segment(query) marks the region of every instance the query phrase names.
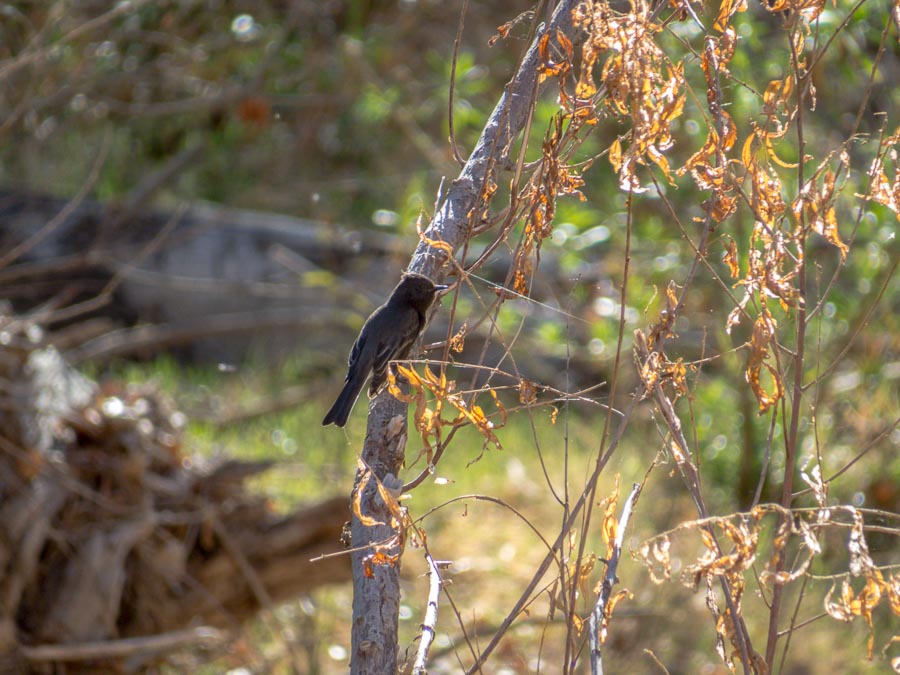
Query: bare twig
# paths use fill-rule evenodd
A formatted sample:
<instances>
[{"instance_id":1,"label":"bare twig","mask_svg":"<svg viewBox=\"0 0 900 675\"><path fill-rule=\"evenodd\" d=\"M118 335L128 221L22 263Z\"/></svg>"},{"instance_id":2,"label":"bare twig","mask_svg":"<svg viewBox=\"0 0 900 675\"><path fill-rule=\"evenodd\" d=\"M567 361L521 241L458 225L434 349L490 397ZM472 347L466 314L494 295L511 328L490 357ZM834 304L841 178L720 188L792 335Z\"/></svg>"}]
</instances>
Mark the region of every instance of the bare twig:
<instances>
[{"instance_id":1,"label":"bare twig","mask_svg":"<svg viewBox=\"0 0 900 675\"><path fill-rule=\"evenodd\" d=\"M781 504L784 508L789 509L793 501L794 482L799 444L799 435L800 420L803 415L801 405L804 395L803 379L805 370L807 321L807 259L806 255L807 235L806 209L800 211L800 220L796 245L802 256L798 266L798 289L799 299L796 318L795 343L796 354L793 359L794 378L791 395L789 426L785 431L784 446L785 452ZM796 98L796 131L798 156L803 158L805 154L804 109L809 95L807 91L809 71L805 70L806 66L800 64L800 56L797 52L793 32L801 29L796 26L788 35ZM765 663L773 669L778 638L778 630L783 590L783 585L776 582L773 589L765 654ZM797 193L802 194L805 184L804 161L797 162ZM776 574L784 570L785 563L784 552L778 550L775 565Z\"/></svg>"},{"instance_id":2,"label":"bare twig","mask_svg":"<svg viewBox=\"0 0 900 675\"><path fill-rule=\"evenodd\" d=\"M211 520L214 530L250 587L253 594L264 611L264 615L273 628L273 632L279 636L287 652L291 656L294 672L298 674L302 671L300 664L300 657L294 640L289 636L274 610L274 604L271 596L265 587L261 579L240 547L221 520L216 515L212 515Z\"/></svg>"},{"instance_id":3,"label":"bare twig","mask_svg":"<svg viewBox=\"0 0 900 675\"><path fill-rule=\"evenodd\" d=\"M500 640L528 603L532 595L552 562L558 562L557 551L560 551L568 540L571 529L580 517L586 504L590 503L588 494L585 490L574 504L556 539L517 601L509 612L475 662L466 673L470 674L480 672L481 667L500 642ZM606 450L596 464L588 482L594 485L623 437L626 428L636 408L639 397L634 396L624 411L618 427L611 437Z\"/></svg>"},{"instance_id":4,"label":"bare twig","mask_svg":"<svg viewBox=\"0 0 900 675\"><path fill-rule=\"evenodd\" d=\"M174 180L189 166L203 156L207 145L201 141L186 148L166 160L160 168L144 177L129 193L121 206L115 214L109 227L113 229L124 223L134 215L141 207L145 206L160 189Z\"/></svg>"},{"instance_id":5,"label":"bare twig","mask_svg":"<svg viewBox=\"0 0 900 675\"><path fill-rule=\"evenodd\" d=\"M617 568L621 555L625 532L633 510L642 488L641 484L635 483L623 507L617 526L616 536L611 556L606 563L606 569L601 590L589 619L589 633L591 668L593 675L602 675L603 671L602 664L600 630L603 618L606 614L613 587L618 580L617 575Z\"/></svg>"},{"instance_id":6,"label":"bare twig","mask_svg":"<svg viewBox=\"0 0 900 675\"><path fill-rule=\"evenodd\" d=\"M681 422L670 399L658 382L651 391L655 395L657 406L674 440L672 450L677 452L676 463L701 519L705 519L710 516L702 493L699 474L693 460L689 445L684 435ZM724 576L720 576L719 581L735 627L734 631L740 652L745 673L752 672L751 660L752 648L749 635L743 617L737 609L730 583ZM639 330L636 334L635 344L641 363L646 363L649 358L646 339ZM714 532L709 527L708 532L719 556L723 554Z\"/></svg>"},{"instance_id":7,"label":"bare twig","mask_svg":"<svg viewBox=\"0 0 900 675\"><path fill-rule=\"evenodd\" d=\"M0 80L6 79L23 67L39 62L51 55L53 49L75 40L101 27L122 15L135 12L144 5L149 4L152 0L127 0L116 4L111 10L81 24L51 44L24 53L0 63Z\"/></svg>"},{"instance_id":8,"label":"bare twig","mask_svg":"<svg viewBox=\"0 0 900 675\"><path fill-rule=\"evenodd\" d=\"M26 646L21 647L22 653L27 660L35 663L44 662L68 662L110 660L162 652L170 652L181 647L201 645L207 647L220 645L227 640L226 634L212 627L203 626L194 628L155 635L73 644Z\"/></svg>"},{"instance_id":9,"label":"bare twig","mask_svg":"<svg viewBox=\"0 0 900 675\"><path fill-rule=\"evenodd\" d=\"M429 567L429 592L426 611L422 627L422 634L413 668L413 675L425 675L428 652L434 638L437 619L438 602L442 586L442 580L440 576L439 568L449 566L449 562L435 561L427 551L425 557Z\"/></svg>"},{"instance_id":10,"label":"bare twig","mask_svg":"<svg viewBox=\"0 0 900 675\"><path fill-rule=\"evenodd\" d=\"M434 277L449 258L447 250L433 247L429 242L443 241L454 251L465 242L470 230L470 214L497 170L497 156L512 144L529 120L538 83L539 45L536 38L520 63L515 75L491 115L462 172L452 184L412 257L409 270ZM399 564L366 566L363 553L354 553L353 564L355 581L351 665L351 673L360 674L394 672L397 667L397 619L395 609L399 592ZM402 464L406 435L406 406L384 391L370 407L366 439L362 454L363 462L372 468L377 478L382 481L388 474L398 475ZM557 7L549 24L539 35L573 32L572 11L576 3L572 0L564 0ZM384 540L390 533L379 527L367 527L354 515L351 525L353 546L364 546L369 542ZM370 495L363 495L360 503L368 510L363 513L382 523L389 522L388 507Z\"/></svg>"},{"instance_id":11,"label":"bare twig","mask_svg":"<svg viewBox=\"0 0 900 675\"><path fill-rule=\"evenodd\" d=\"M454 42L454 49L451 64L448 103L449 140L454 158L458 162L460 166L465 166L465 161L460 154L455 134L454 114L456 74L458 62L459 52L466 15L468 11L468 0L463 0L456 35Z\"/></svg>"},{"instance_id":12,"label":"bare twig","mask_svg":"<svg viewBox=\"0 0 900 675\"><path fill-rule=\"evenodd\" d=\"M92 340L67 353L67 359L75 364L97 359L139 353L146 350L156 350L170 346L188 343L202 337L239 334L265 327L287 327L305 325L312 319L318 318L326 324L329 320L328 313L324 309L320 318L315 311L309 311L304 315L299 314L297 309L289 308L252 311L216 315L188 322L159 325L152 324L142 325L110 332Z\"/></svg>"},{"instance_id":13,"label":"bare twig","mask_svg":"<svg viewBox=\"0 0 900 675\"><path fill-rule=\"evenodd\" d=\"M105 163L111 146L112 137L109 133L104 136L103 142L86 178L79 190L76 194L57 215L26 240L6 251L0 258L0 269L4 268L37 245L58 228L70 215L74 213L93 188Z\"/></svg>"}]
</instances>

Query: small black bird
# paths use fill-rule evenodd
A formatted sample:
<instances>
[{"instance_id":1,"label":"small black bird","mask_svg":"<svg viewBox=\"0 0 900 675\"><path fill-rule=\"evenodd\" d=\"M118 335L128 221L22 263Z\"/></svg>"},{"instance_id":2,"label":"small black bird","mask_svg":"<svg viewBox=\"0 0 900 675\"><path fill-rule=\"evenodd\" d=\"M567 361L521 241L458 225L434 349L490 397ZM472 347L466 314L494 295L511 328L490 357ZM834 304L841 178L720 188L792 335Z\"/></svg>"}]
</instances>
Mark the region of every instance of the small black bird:
<instances>
[{"instance_id":1,"label":"small black bird","mask_svg":"<svg viewBox=\"0 0 900 675\"><path fill-rule=\"evenodd\" d=\"M449 288L445 285L436 285L428 277L415 273L405 273L385 304L376 309L366 321L350 352L348 371L343 389L323 420L323 426L333 423L340 427L344 426L370 372L373 374L368 393L369 397L373 399L386 382L388 362L407 358L412 347L425 325L427 311L433 302L437 291Z\"/></svg>"}]
</instances>

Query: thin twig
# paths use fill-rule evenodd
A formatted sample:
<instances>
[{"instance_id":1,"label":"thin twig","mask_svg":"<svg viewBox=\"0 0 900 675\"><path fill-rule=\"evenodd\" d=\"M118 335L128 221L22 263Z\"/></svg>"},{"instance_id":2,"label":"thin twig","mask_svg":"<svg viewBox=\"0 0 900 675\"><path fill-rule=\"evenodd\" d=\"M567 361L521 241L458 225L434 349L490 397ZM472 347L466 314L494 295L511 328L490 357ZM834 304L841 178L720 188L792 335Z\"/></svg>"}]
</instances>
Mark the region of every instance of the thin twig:
<instances>
[{"instance_id":1,"label":"thin twig","mask_svg":"<svg viewBox=\"0 0 900 675\"><path fill-rule=\"evenodd\" d=\"M292 660L293 670L295 674L303 673L300 662L300 657L295 644L278 618L274 610L274 603L271 596L265 587L261 579L242 550L219 517L213 513L211 520L214 531L221 541L225 549L236 565L250 587L252 593L264 611L263 616L268 618L274 633L279 636Z\"/></svg>"},{"instance_id":2,"label":"thin twig","mask_svg":"<svg viewBox=\"0 0 900 675\"><path fill-rule=\"evenodd\" d=\"M659 667L661 671L667 675L669 675L669 670L665 666L659 659L652 650L648 649L644 649L643 652L645 654L650 658L653 663Z\"/></svg>"},{"instance_id":3,"label":"thin twig","mask_svg":"<svg viewBox=\"0 0 900 675\"><path fill-rule=\"evenodd\" d=\"M111 660L159 652L170 652L181 647L200 644L207 647L222 644L228 638L222 631L205 626L155 635L75 644L59 644L21 647L21 652L28 661L36 663L43 662L69 662Z\"/></svg>"},{"instance_id":4,"label":"thin twig","mask_svg":"<svg viewBox=\"0 0 900 675\"><path fill-rule=\"evenodd\" d=\"M527 126L533 111L540 61L539 38L536 34L485 126L461 173L453 182L412 256L408 270L434 277L441 276L441 268L466 241L471 233L471 218L485 209L478 207L486 198L485 188L493 183L498 169L498 156L510 147ZM396 670L397 625L394 606L399 600L399 574L399 565L377 566L372 575L367 577L363 554L354 554L354 601L351 644L351 673L379 673ZM388 474L399 475L406 437L406 406L385 393L376 398L369 410L366 439L362 453L363 458L373 469L380 480ZM562 0L544 30L551 34L573 32L572 12L576 0ZM379 528L365 525L356 517L350 522L354 546L364 545L379 535ZM366 497L367 515L387 518L386 507Z\"/></svg>"},{"instance_id":5,"label":"thin twig","mask_svg":"<svg viewBox=\"0 0 900 675\"><path fill-rule=\"evenodd\" d=\"M681 422L670 399L660 384L656 383L652 392L655 396L657 405L674 440L673 449L677 449L676 463L702 520L710 516L700 485L700 476L692 459L692 453L683 432ZM720 576L719 581L722 588L727 606L734 623L734 634L737 641L745 673L752 673L750 662L751 647L749 635L742 616L738 610L731 589L731 584L724 576ZM641 364L647 363L650 355L647 346L646 338L638 331L635 342ZM706 528L719 556L724 554L712 528Z\"/></svg>"},{"instance_id":6,"label":"thin twig","mask_svg":"<svg viewBox=\"0 0 900 675\"><path fill-rule=\"evenodd\" d=\"M440 576L439 567L449 567L449 562L437 561L426 550L425 557L429 567L429 575L430 581L426 612L422 626L422 634L413 668L413 675L425 675L428 652L434 638L437 619L438 602L442 587L442 580Z\"/></svg>"},{"instance_id":7,"label":"thin twig","mask_svg":"<svg viewBox=\"0 0 900 675\"><path fill-rule=\"evenodd\" d=\"M571 509L571 513L561 529L549 552L544 558L519 598L476 661L466 673L478 672L489 656L497 646L503 636L528 603L532 594L552 562L556 561L558 553L569 539L570 532L586 504L590 503L587 495L584 491ZM618 446L637 406L638 397L632 397L615 432L611 438L607 449L595 466L592 474L589 479L589 484L595 483Z\"/></svg>"},{"instance_id":8,"label":"thin twig","mask_svg":"<svg viewBox=\"0 0 900 675\"><path fill-rule=\"evenodd\" d=\"M449 140L453 155L460 166L464 166L465 162L460 153L456 139L455 131L454 116L456 74L460 47L465 20L466 15L468 11L468 0L463 0L456 35L454 42L454 49L451 64L448 103Z\"/></svg>"},{"instance_id":9,"label":"thin twig","mask_svg":"<svg viewBox=\"0 0 900 675\"><path fill-rule=\"evenodd\" d=\"M106 133L96 157L84 182L74 197L61 209L59 213L36 232L25 240L7 251L0 258L0 269L4 268L29 251L51 234L75 212L93 188L105 163L112 144L112 133Z\"/></svg>"},{"instance_id":10,"label":"thin twig","mask_svg":"<svg viewBox=\"0 0 900 675\"><path fill-rule=\"evenodd\" d=\"M793 359L794 375L791 398L789 429L785 435L784 444L785 452L781 504L784 508L789 509L793 499L793 485L796 468L802 400L804 393L803 381L806 349L807 312L806 307L808 302L806 241L807 223L805 210L801 208L796 245L802 256L797 271L799 301L797 311L795 342L796 355ZM796 93L796 130L799 161L797 165L797 179L798 191L801 195L805 184L804 171L805 142L804 129L804 107L806 100L804 88L807 84L809 73L808 69L801 75L800 57L797 52L792 31L788 34ZM776 582L773 588L765 653L765 662L771 670L774 665L783 590L783 585ZM778 551L774 567L776 576L785 569L785 557L782 551ZM794 31L800 30L795 26Z\"/></svg>"},{"instance_id":11,"label":"thin twig","mask_svg":"<svg viewBox=\"0 0 900 675\"><path fill-rule=\"evenodd\" d=\"M634 483L632 490L623 506L622 513L617 524L617 531L612 553L606 564L606 569L601 590L589 620L589 631L591 670L593 675L602 675L603 671L602 664L600 630L603 618L606 614L613 586L618 582L617 573L617 568L621 555L625 532L633 510L642 488L641 483Z\"/></svg>"},{"instance_id":12,"label":"thin twig","mask_svg":"<svg viewBox=\"0 0 900 675\"><path fill-rule=\"evenodd\" d=\"M19 55L0 64L0 80L7 78L20 69L28 65L39 62L52 54L53 50L82 36L91 32L115 19L120 15L135 12L144 5L149 4L152 0L128 0L117 4L109 11L83 23L67 33L53 43Z\"/></svg>"}]
</instances>

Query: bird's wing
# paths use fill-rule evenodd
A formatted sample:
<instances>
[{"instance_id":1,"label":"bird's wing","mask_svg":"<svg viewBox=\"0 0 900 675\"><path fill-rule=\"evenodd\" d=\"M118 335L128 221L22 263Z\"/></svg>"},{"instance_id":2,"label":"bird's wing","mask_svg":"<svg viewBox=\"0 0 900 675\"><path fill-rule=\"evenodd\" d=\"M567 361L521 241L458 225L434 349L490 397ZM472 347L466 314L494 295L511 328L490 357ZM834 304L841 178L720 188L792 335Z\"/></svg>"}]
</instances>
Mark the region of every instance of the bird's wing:
<instances>
[{"instance_id":1,"label":"bird's wing","mask_svg":"<svg viewBox=\"0 0 900 675\"><path fill-rule=\"evenodd\" d=\"M404 336L396 331L386 336L384 340L378 344L373 363L373 373L383 373L391 360L396 358L402 344Z\"/></svg>"},{"instance_id":2,"label":"bird's wing","mask_svg":"<svg viewBox=\"0 0 900 675\"><path fill-rule=\"evenodd\" d=\"M367 341L367 337L364 332L362 332L352 346L348 359L349 370L352 371L354 366L359 360L360 355ZM348 370L347 380L350 374Z\"/></svg>"}]
</instances>

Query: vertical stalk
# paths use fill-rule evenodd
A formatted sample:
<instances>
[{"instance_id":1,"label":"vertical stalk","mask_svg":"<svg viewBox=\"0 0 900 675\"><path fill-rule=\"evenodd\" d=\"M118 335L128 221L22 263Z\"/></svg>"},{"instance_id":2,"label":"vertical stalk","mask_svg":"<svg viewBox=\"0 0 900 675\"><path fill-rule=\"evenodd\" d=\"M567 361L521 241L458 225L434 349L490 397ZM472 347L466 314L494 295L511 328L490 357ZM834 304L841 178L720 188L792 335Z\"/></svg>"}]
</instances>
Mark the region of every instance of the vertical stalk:
<instances>
[{"instance_id":1,"label":"vertical stalk","mask_svg":"<svg viewBox=\"0 0 900 675\"><path fill-rule=\"evenodd\" d=\"M796 319L795 352L793 357L794 373L791 396L791 409L789 427L785 440L785 470L780 505L789 511L792 501L803 388L803 370L805 350L807 285L806 252L806 226L805 209L800 208L796 243L800 261L798 275L799 304ZM797 100L797 113L796 124L798 144L798 167L797 172L799 199L803 200L805 189L804 167L805 145L803 126L804 87L807 83L807 77L800 74L798 55L794 46L793 33L797 30L796 26L789 37ZM778 623L783 595L783 586L776 581L773 590L765 658L771 672L774 661L778 638ZM786 568L786 556L783 550L778 552L774 579Z\"/></svg>"}]
</instances>

